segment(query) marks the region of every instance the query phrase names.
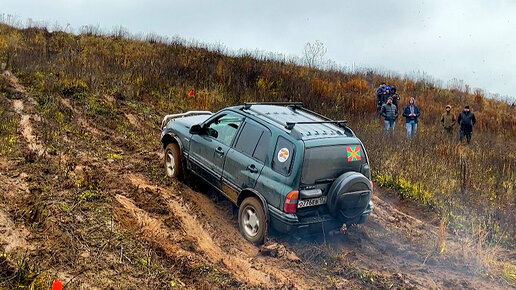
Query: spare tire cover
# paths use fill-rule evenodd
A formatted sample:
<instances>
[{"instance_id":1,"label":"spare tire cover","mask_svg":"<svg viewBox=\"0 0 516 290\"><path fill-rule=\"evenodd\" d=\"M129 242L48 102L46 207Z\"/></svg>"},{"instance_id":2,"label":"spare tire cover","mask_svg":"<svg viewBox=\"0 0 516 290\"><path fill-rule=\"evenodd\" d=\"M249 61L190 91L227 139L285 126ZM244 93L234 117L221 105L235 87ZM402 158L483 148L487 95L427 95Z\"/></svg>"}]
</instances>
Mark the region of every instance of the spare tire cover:
<instances>
[{"instance_id":1,"label":"spare tire cover","mask_svg":"<svg viewBox=\"0 0 516 290\"><path fill-rule=\"evenodd\" d=\"M362 174L357 172L347 172L338 177L331 186L328 195L328 199L327 203L330 213L334 216L344 221L356 218L362 214L368 205L371 197L371 185L369 179Z\"/></svg>"}]
</instances>

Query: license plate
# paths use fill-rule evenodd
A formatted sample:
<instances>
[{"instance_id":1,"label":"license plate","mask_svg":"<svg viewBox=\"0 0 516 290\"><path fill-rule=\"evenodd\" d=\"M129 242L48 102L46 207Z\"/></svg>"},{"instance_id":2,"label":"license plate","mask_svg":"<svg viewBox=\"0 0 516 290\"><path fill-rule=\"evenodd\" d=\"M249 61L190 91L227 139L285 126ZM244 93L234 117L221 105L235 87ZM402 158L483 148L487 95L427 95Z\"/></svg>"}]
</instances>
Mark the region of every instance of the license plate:
<instances>
[{"instance_id":1,"label":"license plate","mask_svg":"<svg viewBox=\"0 0 516 290\"><path fill-rule=\"evenodd\" d=\"M327 196L322 196L318 198L317 198L301 200L298 201L298 208L301 208L326 204L327 200Z\"/></svg>"}]
</instances>

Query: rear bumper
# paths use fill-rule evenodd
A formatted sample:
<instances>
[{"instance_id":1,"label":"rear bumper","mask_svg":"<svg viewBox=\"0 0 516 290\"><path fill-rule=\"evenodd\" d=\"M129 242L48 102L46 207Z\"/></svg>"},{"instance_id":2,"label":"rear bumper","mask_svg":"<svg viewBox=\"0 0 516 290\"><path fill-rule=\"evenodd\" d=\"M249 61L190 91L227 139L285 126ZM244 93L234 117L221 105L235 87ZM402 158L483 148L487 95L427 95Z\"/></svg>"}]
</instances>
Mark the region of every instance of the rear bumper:
<instances>
[{"instance_id":1,"label":"rear bumper","mask_svg":"<svg viewBox=\"0 0 516 290\"><path fill-rule=\"evenodd\" d=\"M330 215L313 216L309 217L299 218L294 214L287 214L276 208L270 205L268 207L269 211L270 225L276 230L283 233L296 232L305 232L312 233L324 230L325 231L339 229L344 223ZM345 222L347 224L358 224L365 223L372 211L373 205L371 201L370 201L368 206L364 212L356 218Z\"/></svg>"}]
</instances>

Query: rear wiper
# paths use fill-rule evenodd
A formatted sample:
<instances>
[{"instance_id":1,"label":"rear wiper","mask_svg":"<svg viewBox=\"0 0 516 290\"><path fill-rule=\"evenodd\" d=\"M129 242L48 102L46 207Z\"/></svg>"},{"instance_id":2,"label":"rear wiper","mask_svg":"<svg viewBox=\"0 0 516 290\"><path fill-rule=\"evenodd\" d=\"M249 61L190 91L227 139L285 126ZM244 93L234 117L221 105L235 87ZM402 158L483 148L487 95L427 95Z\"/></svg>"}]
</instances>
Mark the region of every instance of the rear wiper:
<instances>
[{"instance_id":1,"label":"rear wiper","mask_svg":"<svg viewBox=\"0 0 516 290\"><path fill-rule=\"evenodd\" d=\"M324 179L319 179L315 180L315 184L328 183L334 182L335 180L335 178L328 178Z\"/></svg>"}]
</instances>

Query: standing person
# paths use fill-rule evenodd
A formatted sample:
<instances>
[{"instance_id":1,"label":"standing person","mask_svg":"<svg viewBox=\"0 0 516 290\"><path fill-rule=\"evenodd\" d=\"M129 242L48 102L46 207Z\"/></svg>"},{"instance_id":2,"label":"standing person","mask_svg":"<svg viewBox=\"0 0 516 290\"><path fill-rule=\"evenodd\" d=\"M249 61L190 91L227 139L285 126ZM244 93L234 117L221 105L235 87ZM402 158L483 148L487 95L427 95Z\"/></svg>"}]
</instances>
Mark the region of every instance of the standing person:
<instances>
[{"instance_id":1,"label":"standing person","mask_svg":"<svg viewBox=\"0 0 516 290\"><path fill-rule=\"evenodd\" d=\"M383 81L377 89L376 94L377 107L379 111L381 107L384 103L383 96L385 91L386 83L384 82Z\"/></svg>"},{"instance_id":2,"label":"standing person","mask_svg":"<svg viewBox=\"0 0 516 290\"><path fill-rule=\"evenodd\" d=\"M451 106L449 105L446 106L446 111L441 117L441 122L443 126L445 134L446 133L450 138L453 134L453 128L455 124L456 120L454 115L451 112Z\"/></svg>"},{"instance_id":3,"label":"standing person","mask_svg":"<svg viewBox=\"0 0 516 290\"><path fill-rule=\"evenodd\" d=\"M415 104L415 100L412 96L409 101L409 105L406 106L403 112L403 117L407 118L406 119L406 122L407 138L410 139L414 137L416 133L417 129L418 119L421 113L420 114L420 110Z\"/></svg>"},{"instance_id":4,"label":"standing person","mask_svg":"<svg viewBox=\"0 0 516 290\"><path fill-rule=\"evenodd\" d=\"M397 109L399 106L400 97L398 93L393 93L392 98L393 96L393 104L396 105ZM394 92L394 89L393 90Z\"/></svg>"},{"instance_id":5,"label":"standing person","mask_svg":"<svg viewBox=\"0 0 516 290\"><path fill-rule=\"evenodd\" d=\"M460 126L460 139L461 143L465 135L468 144L470 143L472 135L473 127L474 126L476 122L476 118L473 112L470 111L470 108L467 104L459 115L457 121Z\"/></svg>"},{"instance_id":6,"label":"standing person","mask_svg":"<svg viewBox=\"0 0 516 290\"><path fill-rule=\"evenodd\" d=\"M386 103L382 105L380 113L384 118L384 123L385 127L384 132L384 136L390 135L393 131L395 126L395 122L398 116L398 112L397 107L391 102L393 101L392 97L389 97Z\"/></svg>"},{"instance_id":7,"label":"standing person","mask_svg":"<svg viewBox=\"0 0 516 290\"><path fill-rule=\"evenodd\" d=\"M382 101L383 103L387 103L388 98L391 97L392 97L391 87L390 86L386 86L384 90L383 97L382 96Z\"/></svg>"}]
</instances>

